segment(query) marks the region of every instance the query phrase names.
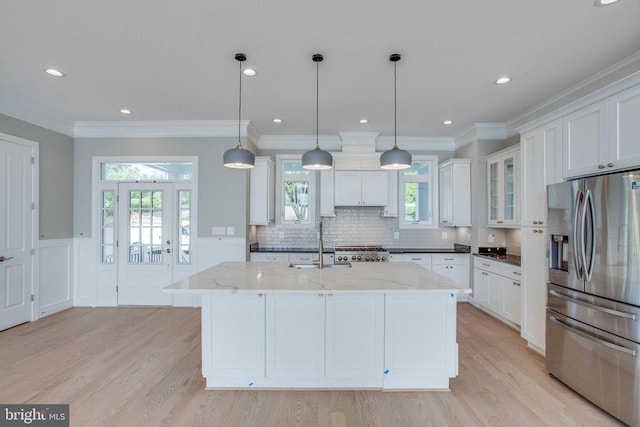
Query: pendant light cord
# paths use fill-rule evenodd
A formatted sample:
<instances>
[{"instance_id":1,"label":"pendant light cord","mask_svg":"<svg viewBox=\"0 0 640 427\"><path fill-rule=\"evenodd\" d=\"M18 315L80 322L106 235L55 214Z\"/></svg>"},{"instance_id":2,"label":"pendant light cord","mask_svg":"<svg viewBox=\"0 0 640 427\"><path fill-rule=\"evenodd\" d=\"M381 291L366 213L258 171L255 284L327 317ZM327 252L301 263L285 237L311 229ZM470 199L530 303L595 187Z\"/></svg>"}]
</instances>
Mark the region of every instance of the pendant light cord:
<instances>
[{"instance_id":1,"label":"pendant light cord","mask_svg":"<svg viewBox=\"0 0 640 427\"><path fill-rule=\"evenodd\" d=\"M394 62L394 145L397 145L397 62Z\"/></svg>"},{"instance_id":2,"label":"pendant light cord","mask_svg":"<svg viewBox=\"0 0 640 427\"><path fill-rule=\"evenodd\" d=\"M319 62L316 62L316 147L319 148Z\"/></svg>"},{"instance_id":3,"label":"pendant light cord","mask_svg":"<svg viewBox=\"0 0 640 427\"><path fill-rule=\"evenodd\" d=\"M239 99L238 118L239 116L238 123L238 144L241 145L241 114L242 92L242 61L238 61L239 63Z\"/></svg>"}]
</instances>

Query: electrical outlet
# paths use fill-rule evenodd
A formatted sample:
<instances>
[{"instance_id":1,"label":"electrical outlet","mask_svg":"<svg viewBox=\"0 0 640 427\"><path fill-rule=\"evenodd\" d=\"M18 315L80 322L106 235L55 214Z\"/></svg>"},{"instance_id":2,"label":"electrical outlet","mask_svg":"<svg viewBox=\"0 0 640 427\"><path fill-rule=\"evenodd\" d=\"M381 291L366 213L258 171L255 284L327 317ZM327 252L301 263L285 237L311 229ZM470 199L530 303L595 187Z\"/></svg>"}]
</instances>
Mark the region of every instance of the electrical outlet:
<instances>
[{"instance_id":1,"label":"electrical outlet","mask_svg":"<svg viewBox=\"0 0 640 427\"><path fill-rule=\"evenodd\" d=\"M225 227L215 226L213 226L212 229L212 235L216 236L217 235L225 235Z\"/></svg>"},{"instance_id":2,"label":"electrical outlet","mask_svg":"<svg viewBox=\"0 0 640 427\"><path fill-rule=\"evenodd\" d=\"M394 232L393 234L393 238L394 240L398 240L399 238L399 232Z\"/></svg>"},{"instance_id":3,"label":"electrical outlet","mask_svg":"<svg viewBox=\"0 0 640 427\"><path fill-rule=\"evenodd\" d=\"M226 229L226 234L229 235L234 235L235 233L235 227L227 226Z\"/></svg>"},{"instance_id":4,"label":"electrical outlet","mask_svg":"<svg viewBox=\"0 0 640 427\"><path fill-rule=\"evenodd\" d=\"M446 240L448 238L448 234L445 230L443 233L442 231L442 237L441 235L442 240Z\"/></svg>"},{"instance_id":5,"label":"electrical outlet","mask_svg":"<svg viewBox=\"0 0 640 427\"><path fill-rule=\"evenodd\" d=\"M495 240L495 235L493 234L488 234L488 241L489 243L493 243Z\"/></svg>"}]
</instances>

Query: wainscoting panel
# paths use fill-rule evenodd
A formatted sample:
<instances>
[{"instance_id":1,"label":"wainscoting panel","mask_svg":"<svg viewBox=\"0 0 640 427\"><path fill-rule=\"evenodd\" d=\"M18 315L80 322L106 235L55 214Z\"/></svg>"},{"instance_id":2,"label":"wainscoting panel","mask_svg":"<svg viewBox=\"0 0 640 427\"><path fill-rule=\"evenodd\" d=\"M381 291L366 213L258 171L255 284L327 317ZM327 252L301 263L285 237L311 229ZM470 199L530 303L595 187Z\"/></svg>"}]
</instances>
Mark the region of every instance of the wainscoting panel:
<instances>
[{"instance_id":1,"label":"wainscoting panel","mask_svg":"<svg viewBox=\"0 0 640 427\"><path fill-rule=\"evenodd\" d=\"M38 281L38 290L36 302L38 305L38 317L43 317L55 313L73 306L73 239L50 239L48 240L40 240L38 243L39 266Z\"/></svg>"}]
</instances>

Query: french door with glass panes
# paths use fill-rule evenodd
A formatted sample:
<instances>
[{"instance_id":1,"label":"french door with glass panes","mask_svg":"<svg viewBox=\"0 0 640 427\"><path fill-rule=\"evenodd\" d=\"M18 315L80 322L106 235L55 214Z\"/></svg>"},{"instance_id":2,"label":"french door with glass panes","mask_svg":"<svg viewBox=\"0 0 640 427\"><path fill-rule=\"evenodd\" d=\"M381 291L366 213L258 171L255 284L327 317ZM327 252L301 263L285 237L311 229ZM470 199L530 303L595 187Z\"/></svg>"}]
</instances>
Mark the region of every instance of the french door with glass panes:
<instances>
[{"instance_id":1,"label":"french door with glass panes","mask_svg":"<svg viewBox=\"0 0 640 427\"><path fill-rule=\"evenodd\" d=\"M118 260L118 305L172 305L172 295L160 291L174 281L174 270L176 263L189 262L189 191L176 191L173 183L118 183L118 239L116 248Z\"/></svg>"}]
</instances>

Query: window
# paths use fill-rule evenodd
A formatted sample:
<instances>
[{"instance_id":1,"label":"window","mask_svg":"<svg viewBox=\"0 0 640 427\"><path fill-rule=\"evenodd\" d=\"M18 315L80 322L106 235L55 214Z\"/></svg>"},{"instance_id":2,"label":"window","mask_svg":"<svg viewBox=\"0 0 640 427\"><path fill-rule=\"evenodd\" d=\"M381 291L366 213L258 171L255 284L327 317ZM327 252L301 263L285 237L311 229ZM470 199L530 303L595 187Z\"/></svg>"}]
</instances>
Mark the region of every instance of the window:
<instances>
[{"instance_id":1,"label":"window","mask_svg":"<svg viewBox=\"0 0 640 427\"><path fill-rule=\"evenodd\" d=\"M180 163L174 162L170 163L162 162L105 162L100 164L101 181L189 181L193 180L193 163Z\"/></svg>"},{"instance_id":2,"label":"window","mask_svg":"<svg viewBox=\"0 0 640 427\"><path fill-rule=\"evenodd\" d=\"M437 227L438 220L437 215L437 206L434 205L437 198L438 185L437 178L437 156L426 156L414 155L413 160L412 167L404 170L399 171L400 219L399 224L400 228L433 228Z\"/></svg>"},{"instance_id":3,"label":"window","mask_svg":"<svg viewBox=\"0 0 640 427\"><path fill-rule=\"evenodd\" d=\"M101 263L114 263L115 233L114 211L115 209L115 191L111 190L102 191L102 200L101 209L102 213L101 218Z\"/></svg>"},{"instance_id":4,"label":"window","mask_svg":"<svg viewBox=\"0 0 640 427\"><path fill-rule=\"evenodd\" d=\"M178 231L178 258L177 260L178 264L190 264L190 228L191 206L191 191L187 190L178 190Z\"/></svg>"},{"instance_id":5,"label":"window","mask_svg":"<svg viewBox=\"0 0 640 427\"><path fill-rule=\"evenodd\" d=\"M306 227L315 227L315 208L316 188L315 184L316 172L302 168L301 155L280 155L276 157L278 166L277 173L277 217L279 225Z\"/></svg>"}]
</instances>

